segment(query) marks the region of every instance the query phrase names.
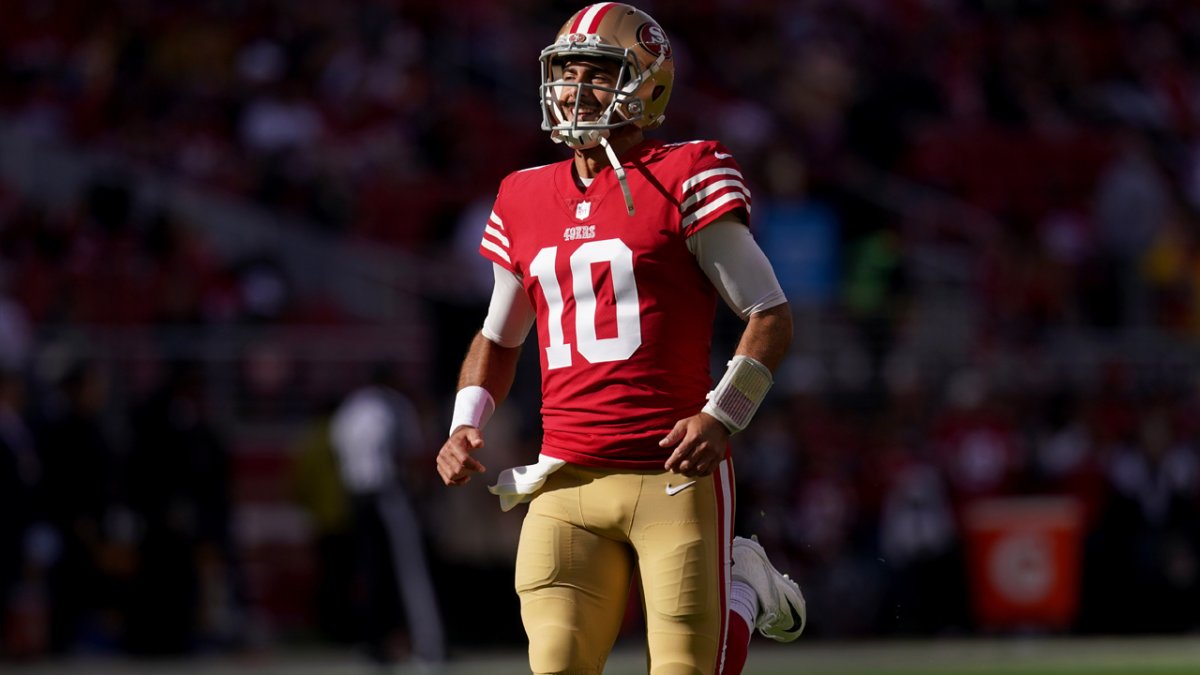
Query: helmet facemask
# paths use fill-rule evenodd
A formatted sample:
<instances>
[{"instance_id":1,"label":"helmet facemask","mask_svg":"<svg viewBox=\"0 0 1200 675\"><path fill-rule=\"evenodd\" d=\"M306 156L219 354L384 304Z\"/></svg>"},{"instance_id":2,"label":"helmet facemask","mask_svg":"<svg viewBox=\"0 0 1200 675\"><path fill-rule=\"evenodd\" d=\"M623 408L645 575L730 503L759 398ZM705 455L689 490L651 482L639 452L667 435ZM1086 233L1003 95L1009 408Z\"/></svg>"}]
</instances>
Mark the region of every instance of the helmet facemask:
<instances>
[{"instance_id":1,"label":"helmet facemask","mask_svg":"<svg viewBox=\"0 0 1200 675\"><path fill-rule=\"evenodd\" d=\"M645 70L629 49L599 44L593 40L577 42L562 39L543 50L540 58L542 81L539 91L543 116L542 129L550 132L553 140L564 143L575 150L594 147L614 129L633 124L645 128L657 126L662 120L644 120L645 105L639 95L644 87L653 87L650 77L660 64L661 58ZM566 64L573 56L582 59L617 61L620 65L614 86L606 87L588 82L563 80L563 74ZM603 91L612 97L595 119L580 121L579 110L586 89L593 95ZM561 103L563 88L575 88L574 103L569 115Z\"/></svg>"}]
</instances>

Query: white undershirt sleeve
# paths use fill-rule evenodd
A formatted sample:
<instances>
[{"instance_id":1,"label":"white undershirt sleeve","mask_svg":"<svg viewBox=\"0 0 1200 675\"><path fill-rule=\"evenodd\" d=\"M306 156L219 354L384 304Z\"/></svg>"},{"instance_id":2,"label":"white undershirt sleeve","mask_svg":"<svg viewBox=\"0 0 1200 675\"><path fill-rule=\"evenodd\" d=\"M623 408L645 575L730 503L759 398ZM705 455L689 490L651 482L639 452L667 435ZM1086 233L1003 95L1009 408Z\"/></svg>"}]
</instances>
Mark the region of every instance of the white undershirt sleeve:
<instances>
[{"instance_id":1,"label":"white undershirt sleeve","mask_svg":"<svg viewBox=\"0 0 1200 675\"><path fill-rule=\"evenodd\" d=\"M687 246L696 258L699 265L728 306L744 320L753 314L788 302L769 262L747 227L733 216L722 218L688 237Z\"/></svg>"},{"instance_id":2,"label":"white undershirt sleeve","mask_svg":"<svg viewBox=\"0 0 1200 675\"><path fill-rule=\"evenodd\" d=\"M535 310L524 290L521 280L513 273L498 264L494 264L494 285L488 312L481 331L484 337L500 346L510 348L523 344L535 320Z\"/></svg>"}]
</instances>

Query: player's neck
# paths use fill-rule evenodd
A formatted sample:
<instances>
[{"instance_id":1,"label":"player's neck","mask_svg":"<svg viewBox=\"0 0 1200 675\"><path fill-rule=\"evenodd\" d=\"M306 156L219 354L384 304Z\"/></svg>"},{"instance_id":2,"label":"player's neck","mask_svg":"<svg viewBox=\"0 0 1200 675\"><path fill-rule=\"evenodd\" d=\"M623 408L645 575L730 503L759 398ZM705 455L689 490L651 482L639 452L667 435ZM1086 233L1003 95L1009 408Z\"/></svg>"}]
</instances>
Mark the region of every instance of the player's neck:
<instances>
[{"instance_id":1,"label":"player's neck","mask_svg":"<svg viewBox=\"0 0 1200 675\"><path fill-rule=\"evenodd\" d=\"M574 159L576 171L581 178L588 179L594 178L601 171L612 166L602 145L586 149L576 150ZM632 125L614 130L608 141L617 156L622 157L627 150L641 143L645 139L642 130Z\"/></svg>"}]
</instances>

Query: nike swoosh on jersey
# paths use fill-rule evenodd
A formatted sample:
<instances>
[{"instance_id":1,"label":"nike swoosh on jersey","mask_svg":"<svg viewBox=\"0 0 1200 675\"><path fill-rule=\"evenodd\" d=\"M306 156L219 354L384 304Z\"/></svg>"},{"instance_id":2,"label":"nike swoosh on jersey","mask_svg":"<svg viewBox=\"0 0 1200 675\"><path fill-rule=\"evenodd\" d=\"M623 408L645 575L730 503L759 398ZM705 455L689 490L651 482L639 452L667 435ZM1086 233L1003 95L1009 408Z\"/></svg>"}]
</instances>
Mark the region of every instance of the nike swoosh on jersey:
<instances>
[{"instance_id":1,"label":"nike swoosh on jersey","mask_svg":"<svg viewBox=\"0 0 1200 675\"><path fill-rule=\"evenodd\" d=\"M719 159L723 159L732 157L732 154L719 152L718 150L714 152L715 157Z\"/></svg>"},{"instance_id":2,"label":"nike swoosh on jersey","mask_svg":"<svg viewBox=\"0 0 1200 675\"><path fill-rule=\"evenodd\" d=\"M675 486L669 484L665 487L665 491L668 496L673 496L698 482L693 480L688 482Z\"/></svg>"}]
</instances>

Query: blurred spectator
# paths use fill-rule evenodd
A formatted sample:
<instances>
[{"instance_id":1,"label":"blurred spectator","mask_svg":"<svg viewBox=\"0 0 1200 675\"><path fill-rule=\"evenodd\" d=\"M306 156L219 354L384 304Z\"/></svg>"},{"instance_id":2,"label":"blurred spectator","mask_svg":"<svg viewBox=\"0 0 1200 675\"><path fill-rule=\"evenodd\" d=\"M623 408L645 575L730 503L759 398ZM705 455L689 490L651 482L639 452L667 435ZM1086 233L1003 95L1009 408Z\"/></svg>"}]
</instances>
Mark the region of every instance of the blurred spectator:
<instances>
[{"instance_id":1,"label":"blurred spectator","mask_svg":"<svg viewBox=\"0 0 1200 675\"><path fill-rule=\"evenodd\" d=\"M152 304L149 320L164 325L195 325L223 319L214 305L214 292L219 276L218 263L192 228L180 221L177 215L168 211L160 211L151 215L143 229L140 247L146 270L146 291Z\"/></svg>"},{"instance_id":2,"label":"blurred spectator","mask_svg":"<svg viewBox=\"0 0 1200 675\"><path fill-rule=\"evenodd\" d=\"M305 509L313 531L312 548L317 566L312 608L316 626L326 638L336 642L349 642L356 637L354 605L354 543L349 496L340 476L338 462L332 443L331 421L336 405L332 402L321 409L301 433L296 444L290 478L291 496Z\"/></svg>"},{"instance_id":3,"label":"blurred spectator","mask_svg":"<svg viewBox=\"0 0 1200 675\"><path fill-rule=\"evenodd\" d=\"M77 650L113 650L119 643L121 630L120 606L128 573L129 537L120 485L121 461L101 420L107 404L107 383L99 365L76 358L69 363L44 407L37 429L37 445L44 471L47 519L59 534L60 554L51 574L51 648L59 653Z\"/></svg>"},{"instance_id":4,"label":"blurred spectator","mask_svg":"<svg viewBox=\"0 0 1200 675\"><path fill-rule=\"evenodd\" d=\"M933 635L965 628L967 587L962 542L956 518L942 474L934 464L911 457L899 467L888 467L889 484L884 495L880 523L880 552L888 571L885 594L880 606L883 611L882 627L900 634Z\"/></svg>"},{"instance_id":5,"label":"blurred spectator","mask_svg":"<svg viewBox=\"0 0 1200 675\"><path fill-rule=\"evenodd\" d=\"M1125 632L1151 632L1191 630L1198 624L1194 610L1200 600L1200 512L1195 508L1200 491L1200 461L1193 440L1178 437L1165 410L1154 407L1146 409L1133 444L1116 447L1108 468L1112 492L1100 524L1095 553L1103 556L1092 582L1099 587L1109 587L1108 608L1097 608L1098 616L1089 618L1096 629Z\"/></svg>"},{"instance_id":6,"label":"blurred spectator","mask_svg":"<svg viewBox=\"0 0 1200 675\"><path fill-rule=\"evenodd\" d=\"M264 155L293 152L299 153L318 141L322 132L322 121L312 102L307 98L299 83L287 82L250 100L243 110L241 124L241 139L243 146L252 152Z\"/></svg>"},{"instance_id":7,"label":"blurred spectator","mask_svg":"<svg viewBox=\"0 0 1200 675\"><path fill-rule=\"evenodd\" d=\"M829 206L808 193L808 169L801 157L782 148L769 154L766 166L770 197L755 213L756 237L771 261L781 285L793 308L828 308L835 300L840 272L838 261L840 255L839 226L837 216Z\"/></svg>"},{"instance_id":8,"label":"blurred spectator","mask_svg":"<svg viewBox=\"0 0 1200 675\"><path fill-rule=\"evenodd\" d=\"M0 291L0 369L13 372L20 372L28 363L29 355L33 345L33 330L25 307L2 291ZM7 279L0 278L0 288L7 287Z\"/></svg>"},{"instance_id":9,"label":"blurred spectator","mask_svg":"<svg viewBox=\"0 0 1200 675\"><path fill-rule=\"evenodd\" d=\"M1041 344L1051 327L1061 323L1068 314L1070 288L1067 270L1050 257L1043 244L1033 231L1014 229L1003 234L989 253L985 254L982 268L989 319L985 331L988 339L1016 345Z\"/></svg>"},{"instance_id":10,"label":"blurred spectator","mask_svg":"<svg viewBox=\"0 0 1200 675\"><path fill-rule=\"evenodd\" d=\"M57 556L57 539L55 531L44 523L40 503L51 497L42 490L42 468L30 429L24 418L25 387L18 373L0 368L0 657L28 658L38 656L49 648L49 602L46 596L46 570Z\"/></svg>"},{"instance_id":11,"label":"blurred spectator","mask_svg":"<svg viewBox=\"0 0 1200 675\"><path fill-rule=\"evenodd\" d=\"M1031 439L1030 476L1031 488L1038 493L1073 496L1083 509L1086 523L1094 523L1101 505L1105 486L1099 445L1088 425L1085 401L1073 392L1059 389L1036 404L1040 411L1029 415L1033 428Z\"/></svg>"},{"instance_id":12,"label":"blurred spectator","mask_svg":"<svg viewBox=\"0 0 1200 675\"><path fill-rule=\"evenodd\" d=\"M1142 257L1167 222L1170 204L1169 190L1159 162L1154 155L1148 138L1132 130L1122 133L1118 154L1106 168L1095 188L1095 211L1102 255L1115 276L1120 295L1107 299L1116 314L1103 325L1112 326L1129 324L1140 325L1147 323L1144 281L1138 268Z\"/></svg>"},{"instance_id":13,"label":"blurred spectator","mask_svg":"<svg viewBox=\"0 0 1200 675\"><path fill-rule=\"evenodd\" d=\"M839 607L838 611L828 614L816 628L817 634L836 635L867 635L875 628L874 610L880 603L881 580L871 559L862 555L858 546L856 526L860 519L860 496L840 466L833 465L827 458L801 475L792 507L784 516L792 549L801 551L803 563L798 569L807 586L806 597L816 607Z\"/></svg>"},{"instance_id":14,"label":"blurred spectator","mask_svg":"<svg viewBox=\"0 0 1200 675\"><path fill-rule=\"evenodd\" d=\"M948 385L945 405L931 430L936 448L937 460L948 481L949 493L957 510L972 500L1017 492L1025 466L1024 447L1012 423L1001 407L992 383L984 372L974 368L965 368L954 374Z\"/></svg>"},{"instance_id":15,"label":"blurred spectator","mask_svg":"<svg viewBox=\"0 0 1200 675\"><path fill-rule=\"evenodd\" d=\"M420 664L437 665L445 659L445 641L439 609L426 559L421 525L405 484L409 463L428 452L415 403L402 393L399 374L393 364L376 364L368 385L350 393L334 413L329 430L344 488L350 496L355 574L359 587L355 589L362 634L370 657L384 664L399 659L397 631L401 612L407 625L413 655Z\"/></svg>"},{"instance_id":16,"label":"blurred spectator","mask_svg":"<svg viewBox=\"0 0 1200 675\"><path fill-rule=\"evenodd\" d=\"M127 636L129 649L140 654L185 654L204 646L204 640L233 639L234 570L230 534L230 460L226 441L213 424L206 409L204 372L194 362L173 363L160 388L134 413L131 427L134 433L128 467L129 501L140 523L135 574L128 599Z\"/></svg>"},{"instance_id":17,"label":"blurred spectator","mask_svg":"<svg viewBox=\"0 0 1200 675\"><path fill-rule=\"evenodd\" d=\"M293 304L293 293L290 282L279 261L268 254L250 257L239 262L232 271L237 288L238 306L243 320L249 323L274 323L282 319Z\"/></svg>"},{"instance_id":18,"label":"blurred spectator","mask_svg":"<svg viewBox=\"0 0 1200 675\"><path fill-rule=\"evenodd\" d=\"M876 227L853 242L849 242L843 286L843 303L848 315L857 327L867 350L870 382L875 390L883 389L884 362L894 342L896 330L905 313L908 292L901 240L898 233L883 227Z\"/></svg>"},{"instance_id":19,"label":"blurred spectator","mask_svg":"<svg viewBox=\"0 0 1200 675\"><path fill-rule=\"evenodd\" d=\"M1179 201L1172 200L1170 210L1164 219L1161 229L1154 234L1139 262L1140 280L1145 284L1147 320L1156 326L1185 338L1200 335L1200 218Z\"/></svg>"}]
</instances>

